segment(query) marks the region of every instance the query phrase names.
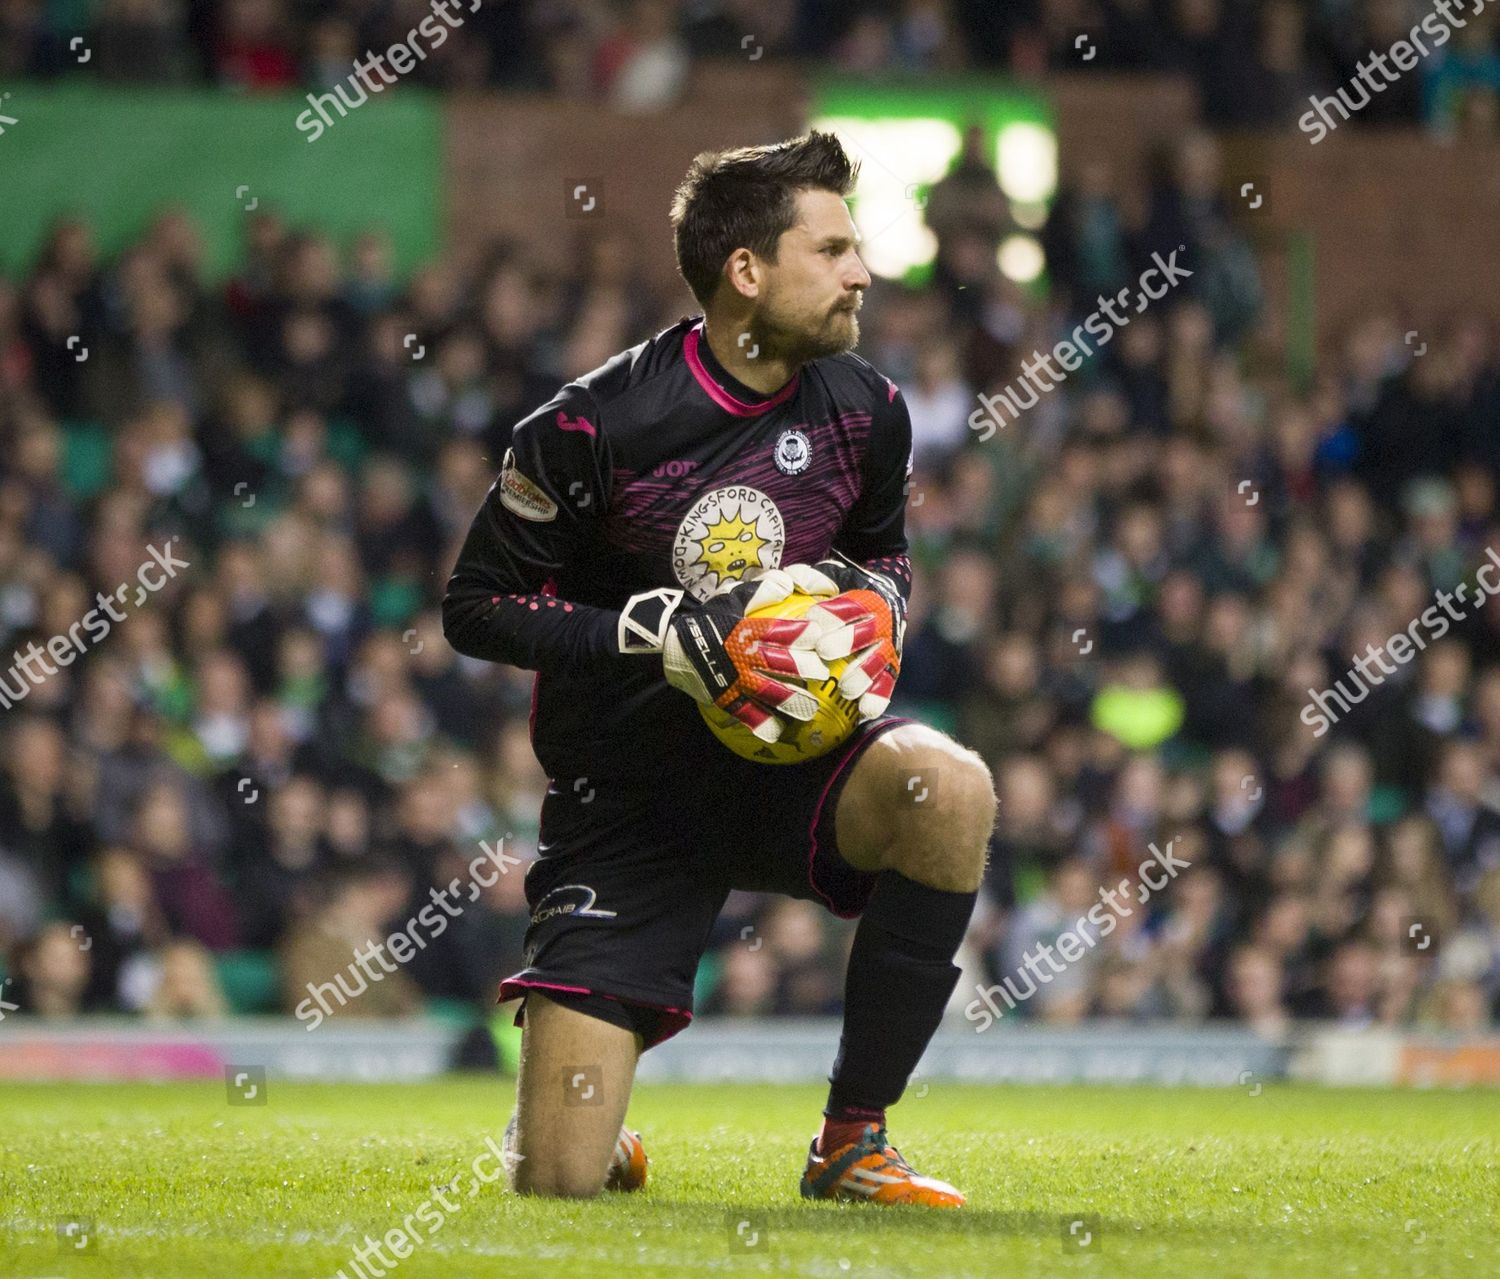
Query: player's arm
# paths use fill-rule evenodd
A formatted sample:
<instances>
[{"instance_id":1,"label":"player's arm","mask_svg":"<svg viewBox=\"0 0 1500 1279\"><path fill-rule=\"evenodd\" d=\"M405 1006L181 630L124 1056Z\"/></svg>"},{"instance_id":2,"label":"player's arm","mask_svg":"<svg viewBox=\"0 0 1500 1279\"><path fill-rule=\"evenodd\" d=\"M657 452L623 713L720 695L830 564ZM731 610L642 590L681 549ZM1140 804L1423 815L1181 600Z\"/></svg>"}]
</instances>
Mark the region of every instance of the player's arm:
<instances>
[{"instance_id":1,"label":"player's arm","mask_svg":"<svg viewBox=\"0 0 1500 1279\"><path fill-rule=\"evenodd\" d=\"M837 557L847 558L889 582L901 598L903 606L910 600L912 577L905 527L905 514L912 473L912 434L909 414L901 392L892 386L890 396L875 411L863 473L863 488L832 545Z\"/></svg>"},{"instance_id":2,"label":"player's arm","mask_svg":"<svg viewBox=\"0 0 1500 1279\"><path fill-rule=\"evenodd\" d=\"M572 384L516 427L499 476L472 524L442 604L445 636L459 653L543 672L597 671L601 660L652 660L668 682L701 702L718 705L770 742L780 735L777 713L810 720L818 706L797 680L826 677L827 670L814 652L792 650L791 643L807 624L801 620L748 618L745 614L786 597L797 587L795 577L782 569L736 585L704 602L685 600L681 589L658 588L633 595L619 611L560 599L549 584L574 557L590 553L595 522L608 506L609 457L597 404L584 388Z\"/></svg>"},{"instance_id":3,"label":"player's arm","mask_svg":"<svg viewBox=\"0 0 1500 1279\"><path fill-rule=\"evenodd\" d=\"M839 683L842 694L859 702L862 719L878 716L888 707L900 666L912 577L904 521L912 464L911 425L903 398L893 386L874 414L864 467L862 490L833 543L832 556L811 567L826 577L840 594L809 612L810 633L799 642L812 644L823 659L851 658Z\"/></svg>"},{"instance_id":4,"label":"player's arm","mask_svg":"<svg viewBox=\"0 0 1500 1279\"><path fill-rule=\"evenodd\" d=\"M443 604L444 633L453 647L465 655L546 672L576 671L619 654L617 611L558 599L548 584L574 556L585 552L608 499L608 457L596 403L585 388L572 384L515 427L500 473L473 522L449 581Z\"/></svg>"}]
</instances>

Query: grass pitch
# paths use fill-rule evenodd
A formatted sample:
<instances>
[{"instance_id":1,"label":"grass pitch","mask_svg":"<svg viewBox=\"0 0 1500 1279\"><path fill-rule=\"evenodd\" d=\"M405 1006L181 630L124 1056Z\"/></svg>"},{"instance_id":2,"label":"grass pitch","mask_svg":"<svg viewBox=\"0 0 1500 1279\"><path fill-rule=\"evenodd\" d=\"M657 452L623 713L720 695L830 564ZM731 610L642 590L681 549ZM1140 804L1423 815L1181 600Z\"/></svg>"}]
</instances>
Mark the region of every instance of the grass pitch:
<instances>
[{"instance_id":1,"label":"grass pitch","mask_svg":"<svg viewBox=\"0 0 1500 1279\"><path fill-rule=\"evenodd\" d=\"M263 1105L228 1105L225 1085L0 1086L0 1279L151 1279L354 1278L350 1252L366 1235L379 1240L426 1202L414 1249L393 1268L371 1264L400 1279L748 1275L961 1279L966 1276L1211 1276L1500 1276L1500 1092L1332 1091L1272 1086L1219 1090L918 1084L891 1116L893 1139L918 1169L954 1182L969 1196L969 1208L953 1213L803 1203L796 1187L823 1095L818 1087L642 1085L630 1109L653 1160L646 1192L582 1202L524 1200L472 1178L471 1165L502 1132L512 1104L509 1081L459 1078L412 1086L293 1085L272 1080ZM438 1186L456 1210L431 1208Z\"/></svg>"}]
</instances>

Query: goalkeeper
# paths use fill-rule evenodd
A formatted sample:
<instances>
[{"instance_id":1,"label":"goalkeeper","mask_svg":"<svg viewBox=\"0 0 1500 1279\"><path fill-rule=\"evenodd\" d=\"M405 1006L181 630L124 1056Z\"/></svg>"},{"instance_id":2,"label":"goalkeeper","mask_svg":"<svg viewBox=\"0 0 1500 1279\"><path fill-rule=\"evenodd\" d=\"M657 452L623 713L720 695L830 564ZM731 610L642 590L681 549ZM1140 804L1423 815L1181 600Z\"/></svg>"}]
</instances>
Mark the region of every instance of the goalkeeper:
<instances>
[{"instance_id":1,"label":"goalkeeper","mask_svg":"<svg viewBox=\"0 0 1500 1279\"><path fill-rule=\"evenodd\" d=\"M534 670L531 742L551 781L542 807L539 857L527 875L526 967L501 984L501 1000L523 996L518 1106L508 1134L514 1186L527 1193L578 1197L645 1183L642 1139L623 1125L639 1054L690 1022L693 978L714 922L732 888L815 899L841 918L860 917L846 975L843 1027L825 1109L800 1182L804 1197L952 1207L964 1202L952 1185L917 1174L888 1141L885 1123L939 1022L959 974L953 962L975 902L996 807L990 775L981 759L936 730L886 713L899 670L910 576L903 520L910 465L910 422L898 388L855 354L858 309L869 282L845 202L857 172L834 136L815 132L780 144L699 155L676 194L671 215L679 270L703 309L573 382L515 427L497 479L465 540L444 601L444 631L459 653ZM770 742L817 707L803 683L847 655L840 690L860 706L858 731L833 752L782 768L747 762L717 743L693 703L714 703ZM797 588L821 597L801 620L746 617Z\"/></svg>"}]
</instances>

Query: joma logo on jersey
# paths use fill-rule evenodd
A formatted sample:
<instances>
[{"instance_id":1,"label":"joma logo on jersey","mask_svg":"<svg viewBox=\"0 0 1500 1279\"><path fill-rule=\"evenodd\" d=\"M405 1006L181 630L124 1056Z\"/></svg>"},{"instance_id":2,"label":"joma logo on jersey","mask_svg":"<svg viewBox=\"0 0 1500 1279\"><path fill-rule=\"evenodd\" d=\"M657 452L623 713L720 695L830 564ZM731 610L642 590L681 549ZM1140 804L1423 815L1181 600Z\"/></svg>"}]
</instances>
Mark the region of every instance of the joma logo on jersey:
<instances>
[{"instance_id":1,"label":"joma logo on jersey","mask_svg":"<svg viewBox=\"0 0 1500 1279\"><path fill-rule=\"evenodd\" d=\"M673 570L678 581L693 597L702 600L713 594L726 581L740 581L750 568L779 568L785 544L785 523L773 500L751 486L737 485L711 491L698 500L679 524L673 547Z\"/></svg>"}]
</instances>

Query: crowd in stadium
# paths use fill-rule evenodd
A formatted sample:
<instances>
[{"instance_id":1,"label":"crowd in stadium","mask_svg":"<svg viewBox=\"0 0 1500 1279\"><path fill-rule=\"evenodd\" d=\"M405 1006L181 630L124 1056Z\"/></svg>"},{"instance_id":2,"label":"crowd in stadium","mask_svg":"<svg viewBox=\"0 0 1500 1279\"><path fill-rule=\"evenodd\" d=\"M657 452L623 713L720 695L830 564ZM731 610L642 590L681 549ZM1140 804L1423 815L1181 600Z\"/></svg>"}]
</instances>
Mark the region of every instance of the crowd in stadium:
<instances>
[{"instance_id":1,"label":"crowd in stadium","mask_svg":"<svg viewBox=\"0 0 1500 1279\"><path fill-rule=\"evenodd\" d=\"M169 0L105 0L89 22L72 26L42 0L19 0L0 8L0 74L65 74L80 68L79 37L87 42L89 73L113 82L211 83L235 90L331 89L357 60L406 40L413 31L444 36L405 75L410 82L456 91L488 87L540 91L639 112L659 109L680 97L701 57L804 59L856 75L918 75L979 69L1031 76L1052 68L1183 73L1199 87L1206 121L1215 126L1287 126L1308 110L1308 99L1353 81L1372 53L1383 54L1438 11L1419 0L1100 0L841 0L397 0L349 0L334 7L266 0L184 4ZM1356 118L1364 125L1426 122L1441 134L1493 138L1500 130L1500 26L1494 4L1444 0L1451 15L1420 70L1379 88Z\"/></svg>"},{"instance_id":2,"label":"crowd in stadium","mask_svg":"<svg viewBox=\"0 0 1500 1279\"><path fill-rule=\"evenodd\" d=\"M1377 306L1351 320L1303 386L1250 355L1262 298L1256 262L1219 197L1216 144L1193 134L1146 172L1083 171L1061 194L1045 235L1053 294L1043 303L998 273L995 175L971 159L928 202L940 252L928 285L874 284L863 312L861 353L903 387L917 455L908 516L916 589L896 710L919 715L981 752L996 776L1000 821L955 1007L1025 969L1037 978L1007 1017L1233 1018L1272 1035L1300 1017L1473 1029L1500 1014L1500 606L1475 575L1500 549L1500 348L1492 328L1460 314L1416 352L1401 317ZM293 1007L367 943L402 927L434 889L468 879L482 846L530 856L545 786L528 741L529 673L459 658L444 641L437 607L460 540L491 483L511 425L558 387L688 311L689 294L651 289L627 240L607 232L581 240L573 275L549 275L502 243L471 273L436 260L399 283L378 228L341 247L264 209L248 216L243 258L230 280L208 283L191 221L168 209L123 253L101 260L84 223L61 221L30 270L0 283L0 651L12 665L0 678L0 995L23 1016L107 1010L168 1017ZM700 979L700 1011L738 1015L836 1012L850 929L807 902L734 895ZM527 918L520 869L468 886L469 903L417 956L372 985L349 1015L484 1005L519 958ZM969 421L980 401L1175 246L1194 272L1030 410L980 437ZM1354 659L1406 631L1424 640L1406 659L1356 685ZM1041 980L1034 957L1086 918L1084 954ZM1158 893L1140 875L1164 849L1184 868ZM1470 592L1439 633L1425 613L1464 582ZM1108 931L1093 907L1124 881Z\"/></svg>"}]
</instances>

